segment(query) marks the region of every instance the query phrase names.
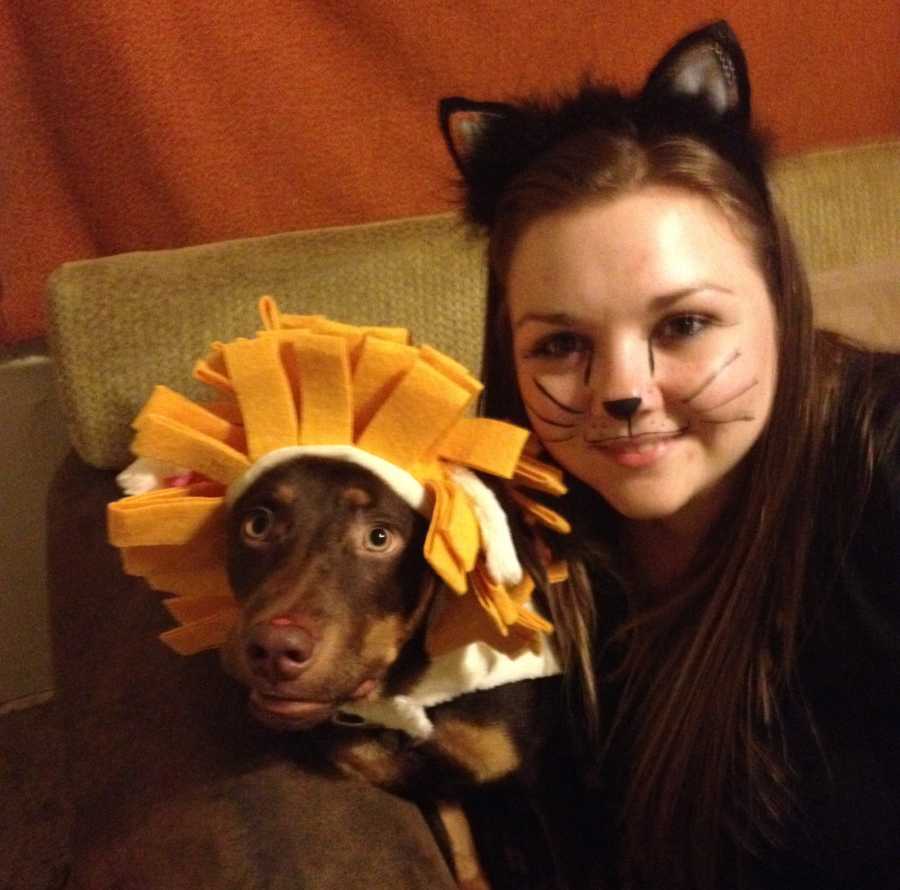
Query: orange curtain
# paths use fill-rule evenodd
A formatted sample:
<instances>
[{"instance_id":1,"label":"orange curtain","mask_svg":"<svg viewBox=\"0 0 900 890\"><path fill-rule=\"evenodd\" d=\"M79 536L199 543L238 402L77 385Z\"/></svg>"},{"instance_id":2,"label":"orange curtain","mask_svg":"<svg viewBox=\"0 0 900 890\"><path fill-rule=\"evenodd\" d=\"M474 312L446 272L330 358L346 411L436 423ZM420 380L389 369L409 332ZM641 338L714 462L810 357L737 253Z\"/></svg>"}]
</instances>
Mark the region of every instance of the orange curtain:
<instances>
[{"instance_id":1,"label":"orange curtain","mask_svg":"<svg viewBox=\"0 0 900 890\"><path fill-rule=\"evenodd\" d=\"M587 70L634 88L663 50L688 29L725 13L745 45L753 78L757 119L776 135L781 151L892 135L900 131L900 22L894 0L800 0L772 5L746 0L719 5L700 0L661 4L654 0L569 0L564 4L520 0L228 0L7 0L0 10L0 182L4 228L0 244L0 337L5 343L40 336L45 328L42 292L47 275L64 260L440 211L454 204L453 172L435 128L435 100L454 92L487 99L569 87Z\"/></svg>"}]
</instances>

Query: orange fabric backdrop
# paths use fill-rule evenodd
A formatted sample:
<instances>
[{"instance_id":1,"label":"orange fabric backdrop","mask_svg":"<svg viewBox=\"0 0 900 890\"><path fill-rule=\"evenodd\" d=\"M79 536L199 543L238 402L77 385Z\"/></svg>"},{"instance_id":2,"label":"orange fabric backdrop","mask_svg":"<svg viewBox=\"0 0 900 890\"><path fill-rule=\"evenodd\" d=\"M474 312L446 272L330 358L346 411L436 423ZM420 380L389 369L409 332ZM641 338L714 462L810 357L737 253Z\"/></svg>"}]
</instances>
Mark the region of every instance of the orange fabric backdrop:
<instances>
[{"instance_id":1,"label":"orange fabric backdrop","mask_svg":"<svg viewBox=\"0 0 900 890\"><path fill-rule=\"evenodd\" d=\"M41 294L47 274L62 261L138 249L153 249L316 226L353 223L444 210L454 203L453 174L435 125L435 100L450 93L489 99L571 86L585 70L636 87L661 52L682 32L718 16L728 17L749 55L758 121L776 134L781 151L888 136L900 131L900 25L895 0L794 0L790 3L628 0L569 0L564 4L513 0L258 0L10 0L0 8L0 165L4 230L0 243L0 338L7 342L41 335L45 326Z\"/></svg>"}]
</instances>

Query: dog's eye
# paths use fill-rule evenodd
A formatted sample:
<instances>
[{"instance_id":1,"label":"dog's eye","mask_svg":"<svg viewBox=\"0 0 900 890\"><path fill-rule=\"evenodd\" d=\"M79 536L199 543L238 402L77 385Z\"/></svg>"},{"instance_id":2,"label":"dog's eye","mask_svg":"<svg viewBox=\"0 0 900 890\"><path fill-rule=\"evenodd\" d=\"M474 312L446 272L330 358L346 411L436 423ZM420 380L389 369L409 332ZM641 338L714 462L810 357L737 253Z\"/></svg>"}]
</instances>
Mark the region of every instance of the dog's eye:
<instances>
[{"instance_id":1,"label":"dog's eye","mask_svg":"<svg viewBox=\"0 0 900 890\"><path fill-rule=\"evenodd\" d=\"M248 512L243 518L241 524L241 536L247 543L257 543L265 540L274 525L274 513L266 507L256 507Z\"/></svg>"},{"instance_id":2,"label":"dog's eye","mask_svg":"<svg viewBox=\"0 0 900 890\"><path fill-rule=\"evenodd\" d=\"M367 534L365 540L365 545L366 549L376 552L383 552L390 548L393 541L393 535L391 531L383 526L375 526L370 529Z\"/></svg>"}]
</instances>

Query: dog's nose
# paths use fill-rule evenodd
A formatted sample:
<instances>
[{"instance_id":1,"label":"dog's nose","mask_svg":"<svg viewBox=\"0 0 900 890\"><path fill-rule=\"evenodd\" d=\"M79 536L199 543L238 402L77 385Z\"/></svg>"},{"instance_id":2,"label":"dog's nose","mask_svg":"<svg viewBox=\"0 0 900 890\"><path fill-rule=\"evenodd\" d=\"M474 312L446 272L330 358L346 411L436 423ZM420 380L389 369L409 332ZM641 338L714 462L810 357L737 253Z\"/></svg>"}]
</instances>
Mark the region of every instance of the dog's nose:
<instances>
[{"instance_id":1,"label":"dog's nose","mask_svg":"<svg viewBox=\"0 0 900 890\"><path fill-rule=\"evenodd\" d=\"M607 413L614 418L620 420L627 420L634 415L640 406L642 401L641 397L633 397L607 401L603 401L603 406Z\"/></svg>"},{"instance_id":2,"label":"dog's nose","mask_svg":"<svg viewBox=\"0 0 900 890\"><path fill-rule=\"evenodd\" d=\"M297 678L305 669L312 657L315 646L315 639L306 631L297 625L263 622L253 626L250 630L246 645L246 652L249 663L253 672L273 682L289 681Z\"/></svg>"}]
</instances>

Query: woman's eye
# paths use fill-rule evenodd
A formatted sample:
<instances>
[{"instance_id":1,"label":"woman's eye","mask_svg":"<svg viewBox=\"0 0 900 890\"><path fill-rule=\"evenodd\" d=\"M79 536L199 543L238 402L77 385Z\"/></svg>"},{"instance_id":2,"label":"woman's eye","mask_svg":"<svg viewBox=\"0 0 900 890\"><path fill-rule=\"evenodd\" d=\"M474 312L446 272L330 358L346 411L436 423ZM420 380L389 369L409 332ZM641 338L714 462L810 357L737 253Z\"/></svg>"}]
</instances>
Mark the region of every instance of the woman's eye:
<instances>
[{"instance_id":1,"label":"woman's eye","mask_svg":"<svg viewBox=\"0 0 900 890\"><path fill-rule=\"evenodd\" d=\"M587 350L588 346L583 337L571 332L559 332L540 339L528 352L529 357L564 358Z\"/></svg>"},{"instance_id":2,"label":"woman's eye","mask_svg":"<svg viewBox=\"0 0 900 890\"><path fill-rule=\"evenodd\" d=\"M365 545L366 549L374 552L383 552L389 548L393 541L393 535L390 530L382 526L376 526L369 529L365 539Z\"/></svg>"},{"instance_id":3,"label":"woman's eye","mask_svg":"<svg viewBox=\"0 0 900 890\"><path fill-rule=\"evenodd\" d=\"M241 524L241 535L244 540L251 543L257 543L266 539L274 524L274 516L273 511L265 507L257 507L248 512L243 518Z\"/></svg>"},{"instance_id":4,"label":"woman's eye","mask_svg":"<svg viewBox=\"0 0 900 890\"><path fill-rule=\"evenodd\" d=\"M680 315L665 320L659 328L658 335L664 339L676 340L681 339L688 339L701 333L710 323L708 319L699 315Z\"/></svg>"}]
</instances>

